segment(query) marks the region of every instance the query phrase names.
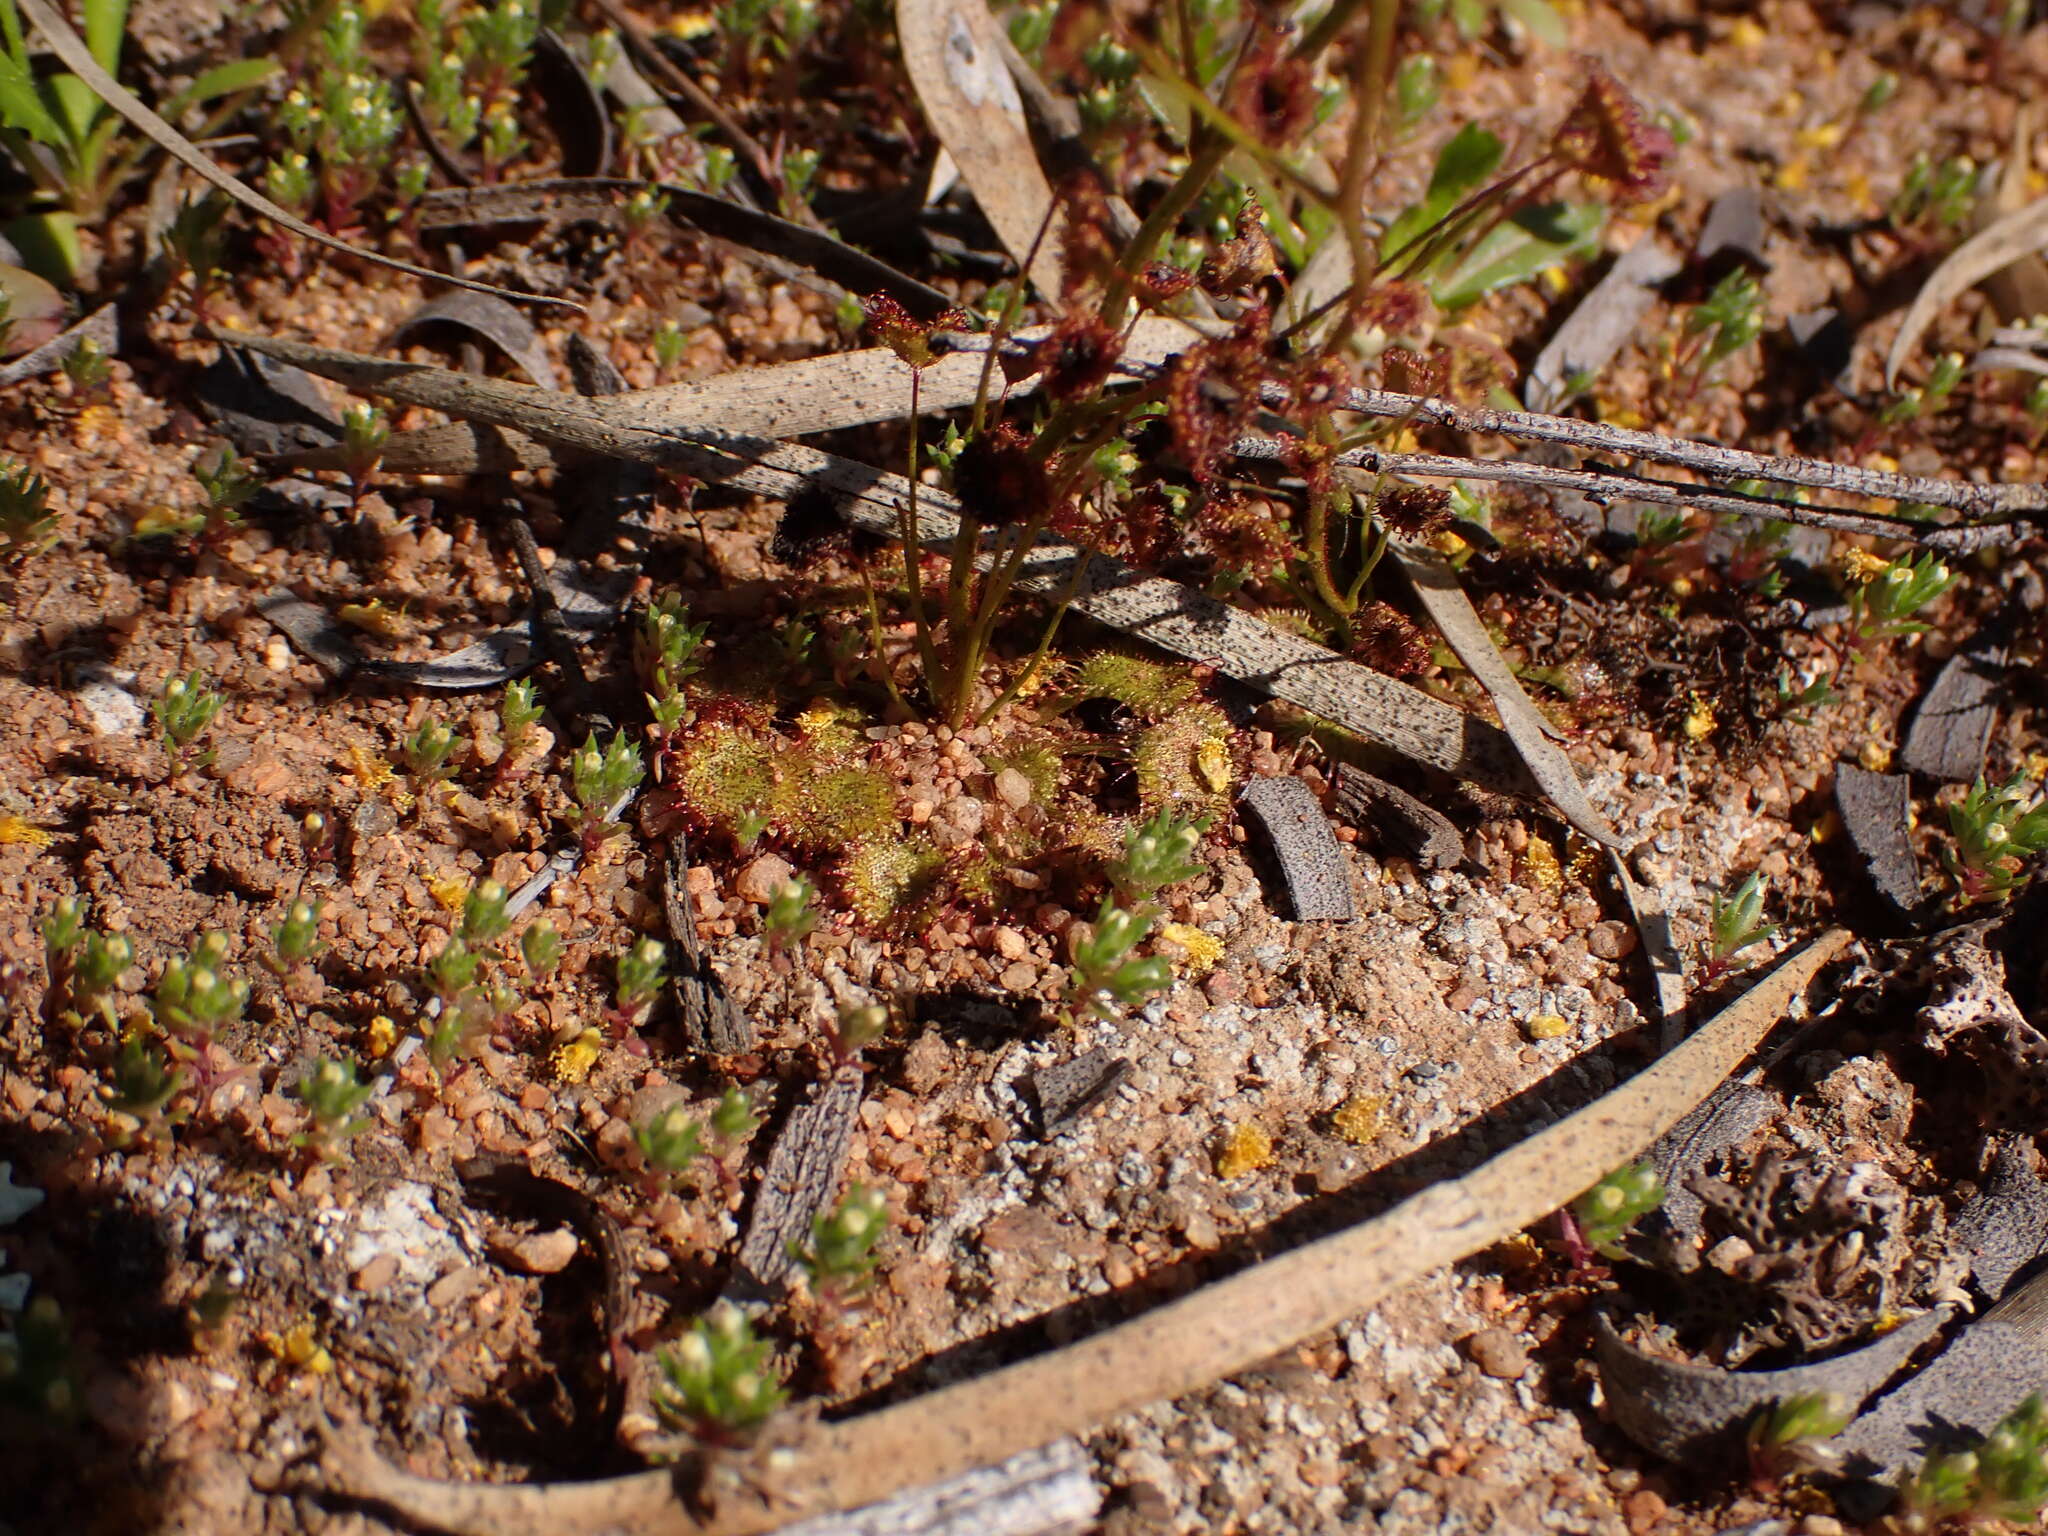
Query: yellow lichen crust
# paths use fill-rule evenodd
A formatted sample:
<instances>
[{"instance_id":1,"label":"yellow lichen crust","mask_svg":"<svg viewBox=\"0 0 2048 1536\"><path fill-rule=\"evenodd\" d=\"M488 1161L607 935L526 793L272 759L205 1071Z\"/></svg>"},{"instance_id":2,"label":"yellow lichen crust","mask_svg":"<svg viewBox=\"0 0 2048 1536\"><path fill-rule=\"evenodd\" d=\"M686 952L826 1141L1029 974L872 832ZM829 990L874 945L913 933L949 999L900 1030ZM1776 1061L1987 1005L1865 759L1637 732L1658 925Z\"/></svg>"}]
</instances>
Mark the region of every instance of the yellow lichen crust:
<instances>
[{"instance_id":1,"label":"yellow lichen crust","mask_svg":"<svg viewBox=\"0 0 2048 1536\"><path fill-rule=\"evenodd\" d=\"M17 814L0 816L0 845L18 845L38 848L49 847L53 840L51 833L33 825Z\"/></svg>"},{"instance_id":2,"label":"yellow lichen crust","mask_svg":"<svg viewBox=\"0 0 2048 1536\"><path fill-rule=\"evenodd\" d=\"M1181 971L1188 977L1197 978L1211 972L1224 954L1224 945L1220 939L1192 925L1174 922L1163 925L1159 931L1159 938L1165 943L1178 947L1182 954Z\"/></svg>"},{"instance_id":3,"label":"yellow lichen crust","mask_svg":"<svg viewBox=\"0 0 2048 1536\"><path fill-rule=\"evenodd\" d=\"M1523 882L1536 890L1547 893L1555 893L1563 884L1563 872L1554 846L1545 837L1532 835L1521 857L1520 875Z\"/></svg>"},{"instance_id":4,"label":"yellow lichen crust","mask_svg":"<svg viewBox=\"0 0 2048 1536\"><path fill-rule=\"evenodd\" d=\"M1356 1146L1369 1146L1378 1140L1385 1128L1385 1101L1377 1095L1355 1095L1332 1114L1332 1126L1342 1139Z\"/></svg>"},{"instance_id":5,"label":"yellow lichen crust","mask_svg":"<svg viewBox=\"0 0 2048 1536\"><path fill-rule=\"evenodd\" d=\"M585 1081L604 1051L604 1037L596 1029L586 1028L556 1045L550 1057L550 1066L555 1076L564 1083L579 1084Z\"/></svg>"},{"instance_id":6,"label":"yellow lichen crust","mask_svg":"<svg viewBox=\"0 0 2048 1536\"><path fill-rule=\"evenodd\" d=\"M460 875L450 874L433 878L428 881L428 891L438 906L451 914L460 912L463 908L469 889L469 883Z\"/></svg>"},{"instance_id":7,"label":"yellow lichen crust","mask_svg":"<svg viewBox=\"0 0 2048 1536\"><path fill-rule=\"evenodd\" d=\"M1560 1038L1568 1034L1571 1027L1568 1021L1559 1014L1550 1013L1534 1016L1525 1026L1528 1037L1533 1040L1546 1040Z\"/></svg>"},{"instance_id":8,"label":"yellow lichen crust","mask_svg":"<svg viewBox=\"0 0 2048 1536\"><path fill-rule=\"evenodd\" d=\"M1228 1134L1215 1162L1217 1177L1226 1180L1235 1179L1268 1166L1273 1158L1273 1143L1265 1131L1253 1124L1243 1123L1233 1128Z\"/></svg>"}]
</instances>

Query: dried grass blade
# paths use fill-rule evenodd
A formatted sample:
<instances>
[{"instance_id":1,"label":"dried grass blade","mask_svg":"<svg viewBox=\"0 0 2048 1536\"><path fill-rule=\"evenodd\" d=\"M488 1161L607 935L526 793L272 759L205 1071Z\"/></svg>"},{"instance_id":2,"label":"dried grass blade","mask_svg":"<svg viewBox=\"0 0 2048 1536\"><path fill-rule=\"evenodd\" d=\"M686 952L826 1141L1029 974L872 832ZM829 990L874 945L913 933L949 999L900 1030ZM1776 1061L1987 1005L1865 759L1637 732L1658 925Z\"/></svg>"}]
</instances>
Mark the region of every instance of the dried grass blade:
<instances>
[{"instance_id":1,"label":"dried grass blade","mask_svg":"<svg viewBox=\"0 0 2048 1536\"><path fill-rule=\"evenodd\" d=\"M1555 730L1529 698L1485 628L1447 560L1426 546L1395 540L1389 551L1409 580L1421 604L1462 663L1487 692L1531 775L1567 822L1577 830L1610 849L1623 846L1621 837L1589 800L1568 757L1554 741Z\"/></svg>"},{"instance_id":2,"label":"dried grass blade","mask_svg":"<svg viewBox=\"0 0 2048 1536\"><path fill-rule=\"evenodd\" d=\"M1987 278L2048 245L2048 197L2000 218L1961 244L1931 273L1910 306L1885 356L1886 387L1893 387L1902 363L1937 315L1962 293Z\"/></svg>"}]
</instances>

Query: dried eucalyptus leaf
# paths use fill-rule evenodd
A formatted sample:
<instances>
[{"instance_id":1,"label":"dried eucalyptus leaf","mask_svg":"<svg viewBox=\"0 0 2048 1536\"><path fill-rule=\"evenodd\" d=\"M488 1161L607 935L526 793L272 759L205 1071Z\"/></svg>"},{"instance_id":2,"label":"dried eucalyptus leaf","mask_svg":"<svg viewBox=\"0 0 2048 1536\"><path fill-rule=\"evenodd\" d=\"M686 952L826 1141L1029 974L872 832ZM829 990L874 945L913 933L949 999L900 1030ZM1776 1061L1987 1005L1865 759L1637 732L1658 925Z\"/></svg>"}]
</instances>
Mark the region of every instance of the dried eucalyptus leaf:
<instances>
[{"instance_id":1,"label":"dried eucalyptus leaf","mask_svg":"<svg viewBox=\"0 0 2048 1536\"><path fill-rule=\"evenodd\" d=\"M1020 94L1003 58L1000 27L981 0L897 0L897 29L905 67L936 137L951 155L1004 246L1044 296L1057 296L1062 290L1061 239L1052 190L1036 158Z\"/></svg>"},{"instance_id":2,"label":"dried eucalyptus leaf","mask_svg":"<svg viewBox=\"0 0 2048 1536\"><path fill-rule=\"evenodd\" d=\"M1918 1465L1931 1448L1946 1448L1984 1435L2031 1393L2048 1391L2048 1273L2033 1279L1976 1320L1967 1324L1939 1355L1855 1422L1836 1441L1849 1477L1887 1483Z\"/></svg>"},{"instance_id":3,"label":"dried eucalyptus leaf","mask_svg":"<svg viewBox=\"0 0 2048 1536\"><path fill-rule=\"evenodd\" d=\"M1676 1361L1650 1354L1624 1339L1604 1313L1596 1318L1596 1356L1613 1420L1634 1443L1660 1457L1689 1464L1728 1454L1736 1436L1762 1409L1794 1397L1817 1393L1832 1394L1859 1406L1895 1375L1918 1349L1938 1334L1953 1312L1943 1307L1918 1316L1867 1345L1830 1359L1776 1370L1738 1371Z\"/></svg>"},{"instance_id":4,"label":"dried eucalyptus leaf","mask_svg":"<svg viewBox=\"0 0 2048 1536\"><path fill-rule=\"evenodd\" d=\"M521 312L493 295L458 290L433 297L418 306L392 330L382 345L391 350L416 340L430 340L433 333L447 328L483 339L512 361L533 384L546 389L558 388L556 373L536 330Z\"/></svg>"},{"instance_id":5,"label":"dried eucalyptus leaf","mask_svg":"<svg viewBox=\"0 0 2048 1536\"><path fill-rule=\"evenodd\" d=\"M539 96L561 152L561 172L568 177L602 176L608 174L614 149L611 118L598 91L580 61L553 29L542 27L535 40L527 77Z\"/></svg>"}]
</instances>

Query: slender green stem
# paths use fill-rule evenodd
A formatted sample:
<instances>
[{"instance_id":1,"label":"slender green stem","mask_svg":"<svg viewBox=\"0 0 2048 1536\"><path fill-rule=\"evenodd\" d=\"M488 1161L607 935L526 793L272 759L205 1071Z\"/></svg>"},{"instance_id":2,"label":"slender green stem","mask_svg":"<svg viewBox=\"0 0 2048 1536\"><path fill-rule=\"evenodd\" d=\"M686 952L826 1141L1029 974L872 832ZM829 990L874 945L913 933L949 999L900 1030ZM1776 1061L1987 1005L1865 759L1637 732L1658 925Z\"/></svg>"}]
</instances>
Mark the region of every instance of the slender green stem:
<instances>
[{"instance_id":1,"label":"slender green stem","mask_svg":"<svg viewBox=\"0 0 2048 1536\"><path fill-rule=\"evenodd\" d=\"M1142 271L1164 239L1193 204L1235 146L1219 135L1206 135L1192 151L1189 165L1147 216L1126 251L1119 270L1103 300L1101 316L1109 325L1122 322L1135 274Z\"/></svg>"},{"instance_id":2,"label":"slender green stem","mask_svg":"<svg viewBox=\"0 0 2048 1536\"><path fill-rule=\"evenodd\" d=\"M920 658L926 674L927 685L935 698L943 695L943 681L941 667L924 602L921 563L923 553L917 511L917 496L919 484L921 370L913 370L911 389L908 464L908 494L899 507L899 538L903 546L907 594Z\"/></svg>"},{"instance_id":3,"label":"slender green stem","mask_svg":"<svg viewBox=\"0 0 2048 1536\"><path fill-rule=\"evenodd\" d=\"M1336 203L1337 212L1351 258L1351 277L1346 304L1356 306L1368 289L1376 259L1366 225L1365 186L1375 161L1383 106L1390 70L1398 0L1373 0L1368 35L1353 60L1353 122L1340 172ZM1345 326L1333 328L1329 341L1334 342Z\"/></svg>"},{"instance_id":4,"label":"slender green stem","mask_svg":"<svg viewBox=\"0 0 2048 1536\"><path fill-rule=\"evenodd\" d=\"M1064 618L1078 595L1078 591L1097 549L1091 543L1080 547L1066 587L1049 619L1039 642L1028 660L987 709L977 717L976 724L985 724L1017 697L1025 683L1037 674L1051 648Z\"/></svg>"}]
</instances>

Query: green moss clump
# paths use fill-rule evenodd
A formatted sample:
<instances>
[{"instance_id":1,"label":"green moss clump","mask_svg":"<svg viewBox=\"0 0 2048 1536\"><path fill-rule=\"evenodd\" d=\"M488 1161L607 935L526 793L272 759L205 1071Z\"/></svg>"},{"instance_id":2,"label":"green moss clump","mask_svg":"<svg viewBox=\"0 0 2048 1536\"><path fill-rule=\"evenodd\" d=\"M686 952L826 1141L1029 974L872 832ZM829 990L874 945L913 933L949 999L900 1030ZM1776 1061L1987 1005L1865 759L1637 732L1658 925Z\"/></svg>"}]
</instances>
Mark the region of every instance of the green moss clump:
<instances>
[{"instance_id":1,"label":"green moss clump","mask_svg":"<svg viewBox=\"0 0 2048 1536\"><path fill-rule=\"evenodd\" d=\"M991 775L1009 770L1020 774L1031 786L1031 805L1049 811L1056 803L1063 787L1063 761L1058 746L1049 738L1039 738L1008 745L1003 751L990 755L986 760Z\"/></svg>"},{"instance_id":2,"label":"green moss clump","mask_svg":"<svg viewBox=\"0 0 2048 1536\"><path fill-rule=\"evenodd\" d=\"M708 824L732 834L743 816L772 816L783 791L777 772L778 750L769 743L732 729L716 729L692 739L683 750L676 785L679 796L688 810Z\"/></svg>"}]
</instances>

